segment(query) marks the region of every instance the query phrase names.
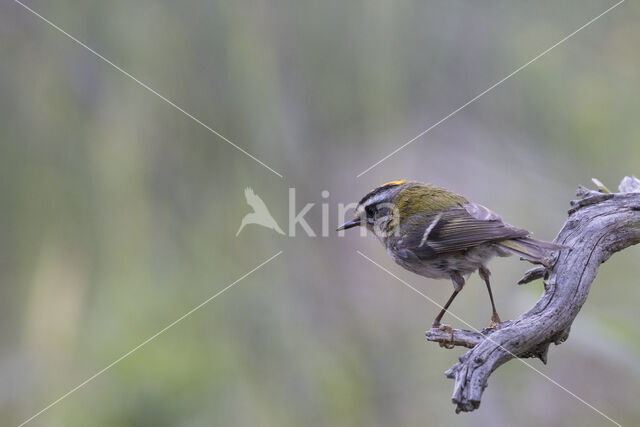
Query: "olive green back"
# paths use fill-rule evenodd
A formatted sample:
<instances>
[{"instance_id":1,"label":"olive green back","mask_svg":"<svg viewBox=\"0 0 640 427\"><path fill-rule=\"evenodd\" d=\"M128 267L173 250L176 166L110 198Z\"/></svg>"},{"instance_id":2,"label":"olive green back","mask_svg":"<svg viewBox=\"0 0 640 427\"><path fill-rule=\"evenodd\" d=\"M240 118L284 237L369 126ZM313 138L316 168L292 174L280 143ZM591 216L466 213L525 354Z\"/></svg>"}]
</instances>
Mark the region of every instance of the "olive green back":
<instances>
[{"instance_id":1,"label":"olive green back","mask_svg":"<svg viewBox=\"0 0 640 427\"><path fill-rule=\"evenodd\" d=\"M413 182L403 184L404 188L398 192L393 201L397 206L402 217L406 218L421 212L425 214L438 213L453 207L458 207L470 202L462 196L435 185Z\"/></svg>"}]
</instances>

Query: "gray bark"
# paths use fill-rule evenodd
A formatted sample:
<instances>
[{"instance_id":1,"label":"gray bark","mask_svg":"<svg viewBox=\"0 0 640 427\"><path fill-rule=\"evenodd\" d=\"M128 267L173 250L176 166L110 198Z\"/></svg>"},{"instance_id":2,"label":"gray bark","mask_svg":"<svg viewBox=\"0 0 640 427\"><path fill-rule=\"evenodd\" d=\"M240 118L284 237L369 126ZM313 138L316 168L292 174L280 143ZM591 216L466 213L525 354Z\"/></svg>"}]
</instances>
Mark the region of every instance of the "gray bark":
<instances>
[{"instance_id":1,"label":"gray bark","mask_svg":"<svg viewBox=\"0 0 640 427\"><path fill-rule=\"evenodd\" d=\"M595 278L600 264L604 262L614 253L640 242L640 179L625 177L619 187L620 193L595 192L580 186L577 194L580 199L572 201L568 219L554 241L568 247L553 256L548 272L544 267L537 267L528 271L518 284L522 284L544 277L544 293L534 307L516 319L503 323L500 329L486 329L482 331L453 330L453 340L450 332L434 329L427 331L427 339L438 343L442 346L463 346L471 348L445 375L455 380L452 401L456 406L456 412L473 410L479 407L483 391L492 372L510 359L537 357L546 364L548 349L551 343L558 345L568 339L571 325L587 298L592 282Z\"/></svg>"}]
</instances>

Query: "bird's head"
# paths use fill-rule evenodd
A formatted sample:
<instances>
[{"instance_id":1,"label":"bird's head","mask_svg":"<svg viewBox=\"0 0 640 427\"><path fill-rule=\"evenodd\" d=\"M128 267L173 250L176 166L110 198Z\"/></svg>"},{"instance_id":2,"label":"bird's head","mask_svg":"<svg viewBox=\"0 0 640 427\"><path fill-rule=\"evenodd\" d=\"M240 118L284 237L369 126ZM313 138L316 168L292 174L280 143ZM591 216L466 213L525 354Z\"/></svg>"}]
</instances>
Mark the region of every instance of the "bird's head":
<instances>
[{"instance_id":1,"label":"bird's head","mask_svg":"<svg viewBox=\"0 0 640 427\"><path fill-rule=\"evenodd\" d=\"M398 209L394 202L395 197L407 183L405 180L399 180L386 183L372 190L361 199L356 208L354 218L340 226L337 230L343 230L359 226L363 226L372 231L379 237L383 234L388 233L398 223L399 217Z\"/></svg>"}]
</instances>

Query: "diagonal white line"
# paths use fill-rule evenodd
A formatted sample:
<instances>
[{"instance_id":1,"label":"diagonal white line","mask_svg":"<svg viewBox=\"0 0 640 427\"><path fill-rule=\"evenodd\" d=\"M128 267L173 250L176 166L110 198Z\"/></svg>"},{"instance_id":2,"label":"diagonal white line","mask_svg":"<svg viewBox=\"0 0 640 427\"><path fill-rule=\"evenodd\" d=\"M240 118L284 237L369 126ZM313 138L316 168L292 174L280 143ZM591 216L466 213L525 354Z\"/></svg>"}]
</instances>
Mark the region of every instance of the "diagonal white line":
<instances>
[{"instance_id":1,"label":"diagonal white line","mask_svg":"<svg viewBox=\"0 0 640 427\"><path fill-rule=\"evenodd\" d=\"M69 38L76 43L95 55L100 59L137 83L145 89L152 93L209 131L261 165L278 176L284 179L284 176L230 140L172 101L114 63L52 22L44 17L28 6L18 0L13 1Z\"/></svg>"},{"instance_id":2,"label":"diagonal white line","mask_svg":"<svg viewBox=\"0 0 640 427\"><path fill-rule=\"evenodd\" d=\"M399 147L360 173L356 177L358 178L397 153L420 138L439 125L489 92L549 52L606 14L624 2L626 0L621 0L565 37L530 60L506 76L459 107L420 133L416 136Z\"/></svg>"},{"instance_id":3,"label":"diagonal white line","mask_svg":"<svg viewBox=\"0 0 640 427\"><path fill-rule=\"evenodd\" d=\"M284 251L280 251L274 255L237 279L233 282L184 314L124 354L73 388L21 423L18 427L22 427L46 411L66 398L70 395L90 382L150 342L195 312L253 273L280 255Z\"/></svg>"},{"instance_id":4,"label":"diagonal white line","mask_svg":"<svg viewBox=\"0 0 640 427\"><path fill-rule=\"evenodd\" d=\"M621 427L623 426L604 413L596 408L574 393L523 359L519 358L514 354L493 340L492 340L490 336L485 336L486 339L505 351L518 360L546 379L572 396L617 426ZM415 292L441 309L443 309L443 306L401 278L396 275L386 268L362 253L361 251L356 250L357 253L396 279ZM447 313L476 332L481 333L481 331L449 310L447 310Z\"/></svg>"}]
</instances>

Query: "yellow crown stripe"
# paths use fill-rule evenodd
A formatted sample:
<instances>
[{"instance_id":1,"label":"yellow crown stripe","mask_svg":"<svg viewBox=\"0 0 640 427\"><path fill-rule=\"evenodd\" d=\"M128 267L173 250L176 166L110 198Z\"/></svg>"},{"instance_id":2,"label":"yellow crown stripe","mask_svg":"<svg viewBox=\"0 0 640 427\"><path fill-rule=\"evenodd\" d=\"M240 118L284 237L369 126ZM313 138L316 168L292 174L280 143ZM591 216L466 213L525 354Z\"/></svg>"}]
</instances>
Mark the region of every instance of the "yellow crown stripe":
<instances>
[{"instance_id":1,"label":"yellow crown stripe","mask_svg":"<svg viewBox=\"0 0 640 427\"><path fill-rule=\"evenodd\" d=\"M382 184L381 188L382 187L383 187L391 185L398 185L402 184L406 182L407 181L403 179L401 180L392 181Z\"/></svg>"}]
</instances>

